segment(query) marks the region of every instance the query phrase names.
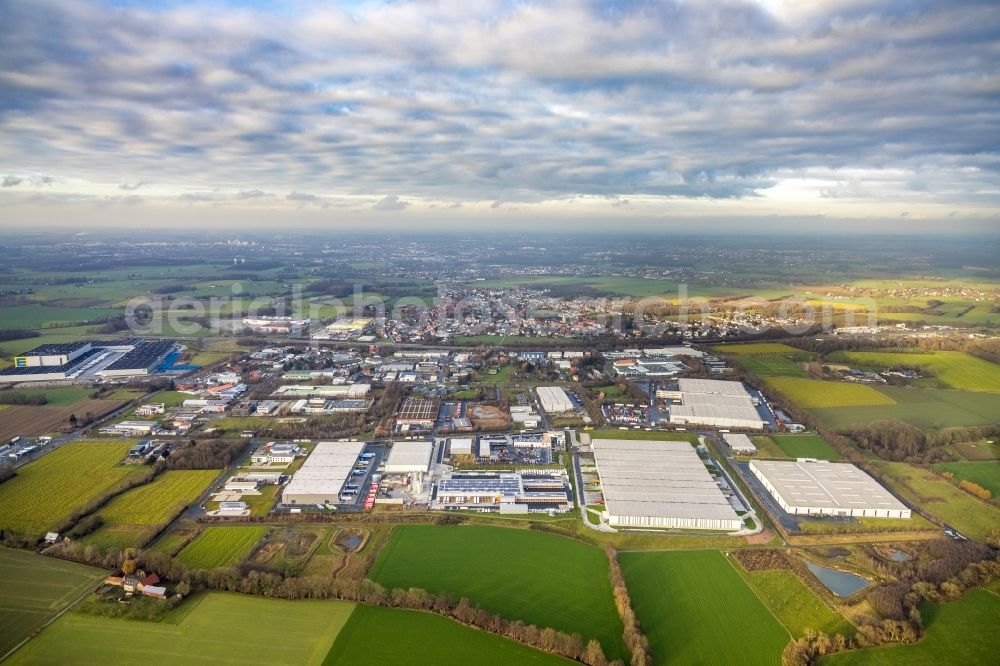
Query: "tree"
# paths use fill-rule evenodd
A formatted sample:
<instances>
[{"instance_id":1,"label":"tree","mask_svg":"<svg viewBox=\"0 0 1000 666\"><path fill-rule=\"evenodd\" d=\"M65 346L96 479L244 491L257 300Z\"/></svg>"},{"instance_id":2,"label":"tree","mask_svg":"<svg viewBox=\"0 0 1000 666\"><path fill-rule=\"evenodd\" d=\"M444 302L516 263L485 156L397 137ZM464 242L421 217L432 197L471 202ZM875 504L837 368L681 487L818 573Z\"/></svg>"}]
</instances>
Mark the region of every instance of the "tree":
<instances>
[{"instance_id":1,"label":"tree","mask_svg":"<svg viewBox=\"0 0 1000 666\"><path fill-rule=\"evenodd\" d=\"M135 573L136 569L136 564L135 560L130 558L125 560L122 564L122 570L125 575L131 575Z\"/></svg>"},{"instance_id":2,"label":"tree","mask_svg":"<svg viewBox=\"0 0 1000 666\"><path fill-rule=\"evenodd\" d=\"M75 414L71 414L68 420L71 427L76 428L78 421L78 420Z\"/></svg>"},{"instance_id":3,"label":"tree","mask_svg":"<svg viewBox=\"0 0 1000 666\"><path fill-rule=\"evenodd\" d=\"M190 592L190 585L186 581L182 581L177 585L175 589L176 593L182 596L187 596Z\"/></svg>"}]
</instances>

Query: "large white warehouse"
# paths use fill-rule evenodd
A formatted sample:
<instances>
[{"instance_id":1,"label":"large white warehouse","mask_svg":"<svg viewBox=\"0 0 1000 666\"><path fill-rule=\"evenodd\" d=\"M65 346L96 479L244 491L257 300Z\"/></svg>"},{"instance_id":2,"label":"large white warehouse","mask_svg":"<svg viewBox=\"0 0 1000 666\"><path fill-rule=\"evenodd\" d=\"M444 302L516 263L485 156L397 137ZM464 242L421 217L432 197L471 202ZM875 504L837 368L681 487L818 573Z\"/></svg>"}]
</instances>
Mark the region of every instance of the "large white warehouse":
<instances>
[{"instance_id":1,"label":"large white warehouse","mask_svg":"<svg viewBox=\"0 0 1000 666\"><path fill-rule=\"evenodd\" d=\"M364 442L319 442L282 492L282 502L286 504L334 504L338 502L340 492L365 446Z\"/></svg>"},{"instance_id":2,"label":"large white warehouse","mask_svg":"<svg viewBox=\"0 0 1000 666\"><path fill-rule=\"evenodd\" d=\"M753 399L740 382L700 379L679 379L678 384L682 404L669 406L669 421L675 424L684 425L691 424L722 428L763 429L767 422L761 418Z\"/></svg>"},{"instance_id":3,"label":"large white warehouse","mask_svg":"<svg viewBox=\"0 0 1000 666\"><path fill-rule=\"evenodd\" d=\"M563 389L559 387L538 387L536 390L542 406L546 413L555 414L570 412L574 410L574 405L572 401Z\"/></svg>"},{"instance_id":4,"label":"large white warehouse","mask_svg":"<svg viewBox=\"0 0 1000 666\"><path fill-rule=\"evenodd\" d=\"M689 442L595 439L592 443L597 471L600 478L610 525L622 527L673 528L708 530L739 530L743 523Z\"/></svg>"},{"instance_id":5,"label":"large white warehouse","mask_svg":"<svg viewBox=\"0 0 1000 666\"><path fill-rule=\"evenodd\" d=\"M828 515L882 518L911 518L911 510L865 472L850 463L836 463L803 458L796 461L755 460L750 462L749 468L783 509L789 514L800 515Z\"/></svg>"},{"instance_id":6,"label":"large white warehouse","mask_svg":"<svg viewBox=\"0 0 1000 666\"><path fill-rule=\"evenodd\" d=\"M398 441L393 444L385 466L385 472L389 474L401 474L424 473L428 471L433 450L433 442L425 441Z\"/></svg>"}]
</instances>

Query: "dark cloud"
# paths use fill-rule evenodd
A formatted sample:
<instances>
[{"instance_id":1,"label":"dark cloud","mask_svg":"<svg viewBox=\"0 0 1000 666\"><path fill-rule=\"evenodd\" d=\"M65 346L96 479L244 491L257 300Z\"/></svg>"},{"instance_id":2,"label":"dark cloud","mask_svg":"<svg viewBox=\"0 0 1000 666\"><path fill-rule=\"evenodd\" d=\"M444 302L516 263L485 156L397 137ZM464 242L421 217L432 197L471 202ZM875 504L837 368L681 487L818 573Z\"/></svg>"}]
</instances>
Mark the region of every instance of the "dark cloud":
<instances>
[{"instance_id":1,"label":"dark cloud","mask_svg":"<svg viewBox=\"0 0 1000 666\"><path fill-rule=\"evenodd\" d=\"M10 175L4 177L0 186L5 187L13 187L18 185L24 182L22 178Z\"/></svg>"}]
</instances>

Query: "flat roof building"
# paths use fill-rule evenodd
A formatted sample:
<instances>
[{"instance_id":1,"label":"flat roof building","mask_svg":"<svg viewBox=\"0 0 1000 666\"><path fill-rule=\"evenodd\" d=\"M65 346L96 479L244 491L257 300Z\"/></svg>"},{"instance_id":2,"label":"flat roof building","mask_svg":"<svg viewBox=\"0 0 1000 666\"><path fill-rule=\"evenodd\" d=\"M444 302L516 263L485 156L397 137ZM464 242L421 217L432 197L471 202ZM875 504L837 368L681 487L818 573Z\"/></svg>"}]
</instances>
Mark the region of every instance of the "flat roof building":
<instances>
[{"instance_id":1,"label":"flat roof building","mask_svg":"<svg viewBox=\"0 0 1000 666\"><path fill-rule=\"evenodd\" d=\"M726 433L722 437L732 451L739 454L750 455L756 453L756 447L748 436L744 434L734 433Z\"/></svg>"},{"instance_id":2,"label":"flat roof building","mask_svg":"<svg viewBox=\"0 0 1000 666\"><path fill-rule=\"evenodd\" d=\"M762 430L766 425L766 421L760 416L753 399L741 382L701 379L691 379L683 378L677 381L682 404L669 406L669 419L671 423L684 425L691 424L722 428L736 428Z\"/></svg>"},{"instance_id":3,"label":"flat roof building","mask_svg":"<svg viewBox=\"0 0 1000 666\"><path fill-rule=\"evenodd\" d=\"M743 523L691 444L687 442L638 440L594 439L592 443L595 463L603 491L608 522L611 526L643 528L673 528L707 530L740 530Z\"/></svg>"},{"instance_id":4,"label":"flat roof building","mask_svg":"<svg viewBox=\"0 0 1000 666\"><path fill-rule=\"evenodd\" d=\"M433 447L432 441L400 441L394 443L387 460L385 470L386 474L399 474L426 473L429 469Z\"/></svg>"},{"instance_id":5,"label":"flat roof building","mask_svg":"<svg viewBox=\"0 0 1000 666\"><path fill-rule=\"evenodd\" d=\"M364 449L364 442L319 442L282 492L282 503L287 504L334 504L338 502L340 491L351 474L358 458Z\"/></svg>"},{"instance_id":6,"label":"flat roof building","mask_svg":"<svg viewBox=\"0 0 1000 666\"><path fill-rule=\"evenodd\" d=\"M862 470L850 463L836 463L805 458L794 461L753 460L749 464L750 471L757 477L783 510L792 515L826 515L880 518L911 518L911 511L885 488Z\"/></svg>"},{"instance_id":7,"label":"flat roof building","mask_svg":"<svg viewBox=\"0 0 1000 666\"><path fill-rule=\"evenodd\" d=\"M572 493L566 472L562 470L544 472L474 472L458 473L446 476L437 482L432 509L459 509L485 512L516 513L553 510L563 512L572 509Z\"/></svg>"},{"instance_id":8,"label":"flat roof building","mask_svg":"<svg viewBox=\"0 0 1000 666\"><path fill-rule=\"evenodd\" d=\"M559 387L537 387L537 393L543 409L548 413L552 413L556 414L569 412L574 410L574 404L565 391Z\"/></svg>"}]
</instances>

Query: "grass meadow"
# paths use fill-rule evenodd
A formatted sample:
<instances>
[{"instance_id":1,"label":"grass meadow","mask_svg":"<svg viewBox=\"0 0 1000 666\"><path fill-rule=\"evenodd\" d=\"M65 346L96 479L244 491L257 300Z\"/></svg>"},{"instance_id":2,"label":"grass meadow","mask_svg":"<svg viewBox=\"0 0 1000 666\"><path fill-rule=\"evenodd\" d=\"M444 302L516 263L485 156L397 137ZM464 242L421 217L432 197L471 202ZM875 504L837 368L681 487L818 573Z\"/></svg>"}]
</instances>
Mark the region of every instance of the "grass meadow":
<instances>
[{"instance_id":1,"label":"grass meadow","mask_svg":"<svg viewBox=\"0 0 1000 666\"><path fill-rule=\"evenodd\" d=\"M772 377L765 380L767 385L806 409L818 408L894 405L895 400L888 395L866 385L787 377Z\"/></svg>"},{"instance_id":2,"label":"grass meadow","mask_svg":"<svg viewBox=\"0 0 1000 666\"><path fill-rule=\"evenodd\" d=\"M843 460L843 456L819 435L772 435L771 438L786 455L791 458L797 458L804 457L835 461Z\"/></svg>"},{"instance_id":3,"label":"grass meadow","mask_svg":"<svg viewBox=\"0 0 1000 666\"><path fill-rule=\"evenodd\" d=\"M1000 496L1000 463L994 460L988 461L958 462L942 463L934 465L934 469L939 472L951 472L958 481L967 480L975 483L991 491L994 497Z\"/></svg>"},{"instance_id":4,"label":"grass meadow","mask_svg":"<svg viewBox=\"0 0 1000 666\"><path fill-rule=\"evenodd\" d=\"M235 526L231 527L208 527L196 538L178 553L177 557L187 568L202 569L230 566L243 560L252 550L255 545L267 532L268 528L260 526Z\"/></svg>"},{"instance_id":5,"label":"grass meadow","mask_svg":"<svg viewBox=\"0 0 1000 666\"><path fill-rule=\"evenodd\" d=\"M884 368L918 366L931 370L938 380L954 389L974 391L1000 392L1000 365L961 352L949 351L928 352L904 351L902 352L841 352L830 357L867 367Z\"/></svg>"},{"instance_id":6,"label":"grass meadow","mask_svg":"<svg viewBox=\"0 0 1000 666\"><path fill-rule=\"evenodd\" d=\"M370 578L387 587L421 587L432 593L448 593L457 597L468 597L471 603L510 619L582 635L585 641L595 639L600 641L609 659L626 657L622 636L622 624L613 603L607 561L602 550L570 539L529 530L484 526L450 526L400 525L395 527L369 574Z\"/></svg>"}]
</instances>

